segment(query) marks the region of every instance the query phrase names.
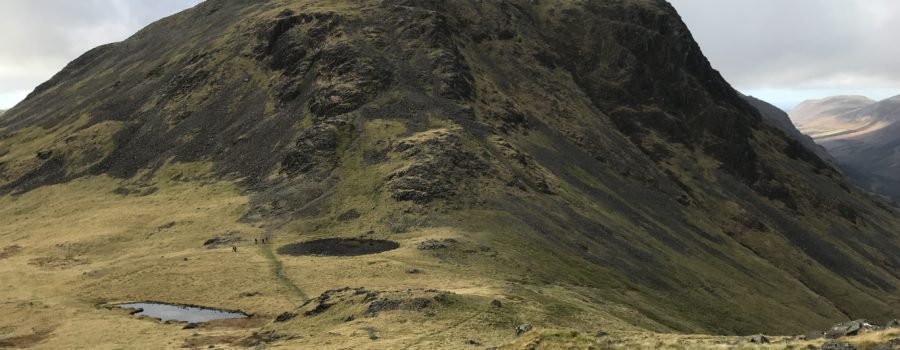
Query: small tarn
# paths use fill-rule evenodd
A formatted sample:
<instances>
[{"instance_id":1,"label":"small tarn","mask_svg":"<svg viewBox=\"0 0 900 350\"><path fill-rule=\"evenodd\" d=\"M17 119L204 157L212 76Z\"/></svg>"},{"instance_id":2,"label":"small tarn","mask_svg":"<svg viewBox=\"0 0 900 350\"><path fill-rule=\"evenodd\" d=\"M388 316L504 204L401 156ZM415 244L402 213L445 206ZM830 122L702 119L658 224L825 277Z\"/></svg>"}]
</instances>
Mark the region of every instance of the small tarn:
<instances>
[{"instance_id":1,"label":"small tarn","mask_svg":"<svg viewBox=\"0 0 900 350\"><path fill-rule=\"evenodd\" d=\"M399 243L387 240L330 238L286 245L276 250L279 254L295 256L357 256L381 253L399 248Z\"/></svg>"},{"instance_id":2,"label":"small tarn","mask_svg":"<svg viewBox=\"0 0 900 350\"><path fill-rule=\"evenodd\" d=\"M199 307L176 305L161 303L145 303L137 303L119 304L113 305L120 308L136 310L132 314L136 316L145 316L159 319L163 321L176 321L192 323L192 324L208 322L214 320L242 318L248 317L246 314L239 312L219 310Z\"/></svg>"}]
</instances>

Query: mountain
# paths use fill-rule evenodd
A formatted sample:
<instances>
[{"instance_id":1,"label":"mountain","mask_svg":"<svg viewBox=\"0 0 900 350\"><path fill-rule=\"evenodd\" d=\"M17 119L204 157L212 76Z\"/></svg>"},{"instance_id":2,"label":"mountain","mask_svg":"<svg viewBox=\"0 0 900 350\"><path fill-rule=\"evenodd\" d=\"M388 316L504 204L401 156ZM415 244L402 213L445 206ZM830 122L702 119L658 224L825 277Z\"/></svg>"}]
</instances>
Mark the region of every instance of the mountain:
<instances>
[{"instance_id":1,"label":"mountain","mask_svg":"<svg viewBox=\"0 0 900 350\"><path fill-rule=\"evenodd\" d=\"M801 144L802 146L816 154L821 159L827 161L830 165L834 166L834 161L831 156L825 148L815 143L812 137L804 134L797 129L786 112L775 106L751 96L743 96L744 99L759 111L760 115L768 122Z\"/></svg>"},{"instance_id":2,"label":"mountain","mask_svg":"<svg viewBox=\"0 0 900 350\"><path fill-rule=\"evenodd\" d=\"M833 117L840 116L857 109L875 104L877 101L872 100L865 96L849 95L844 96L834 96L822 99L814 100L807 100L802 102L790 112L792 118L795 123L802 124L812 120L821 119L821 117Z\"/></svg>"},{"instance_id":3,"label":"mountain","mask_svg":"<svg viewBox=\"0 0 900 350\"><path fill-rule=\"evenodd\" d=\"M821 100L806 101L790 114L793 119L804 121L800 128L807 130L816 137L816 141L828 150L848 175L867 190L900 200L900 122L900 96L895 97L876 102L859 98L848 98L839 96ZM842 104L844 108L831 108L838 104Z\"/></svg>"},{"instance_id":4,"label":"mountain","mask_svg":"<svg viewBox=\"0 0 900 350\"><path fill-rule=\"evenodd\" d=\"M208 0L192 9L154 23L123 42L98 47L79 57L0 119L0 234L3 328L6 343L54 348L254 346L360 348L453 348L510 344L531 325L542 331L528 333L560 339L605 331L616 337L653 332L748 334L759 332L795 334L861 316L880 323L900 313L900 220L897 209L856 189L833 167L761 117L711 66L671 5L661 0L556 1L280 0ZM253 317L182 327L133 318L113 304L152 301L241 311Z\"/></svg>"}]
</instances>

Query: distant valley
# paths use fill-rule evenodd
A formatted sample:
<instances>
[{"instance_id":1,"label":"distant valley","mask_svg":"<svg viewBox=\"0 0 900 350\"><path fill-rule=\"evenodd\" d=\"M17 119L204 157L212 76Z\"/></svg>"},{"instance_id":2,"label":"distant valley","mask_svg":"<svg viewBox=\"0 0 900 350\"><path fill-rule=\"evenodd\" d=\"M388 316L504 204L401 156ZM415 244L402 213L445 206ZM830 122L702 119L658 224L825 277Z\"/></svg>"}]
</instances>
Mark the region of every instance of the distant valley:
<instances>
[{"instance_id":1,"label":"distant valley","mask_svg":"<svg viewBox=\"0 0 900 350\"><path fill-rule=\"evenodd\" d=\"M881 101L876 101L860 96L836 96L818 100L807 100L790 112L790 117L801 131L815 139L816 143L826 148L847 175L854 179L867 190L889 196L896 200L900 199L900 122L900 95Z\"/></svg>"}]
</instances>

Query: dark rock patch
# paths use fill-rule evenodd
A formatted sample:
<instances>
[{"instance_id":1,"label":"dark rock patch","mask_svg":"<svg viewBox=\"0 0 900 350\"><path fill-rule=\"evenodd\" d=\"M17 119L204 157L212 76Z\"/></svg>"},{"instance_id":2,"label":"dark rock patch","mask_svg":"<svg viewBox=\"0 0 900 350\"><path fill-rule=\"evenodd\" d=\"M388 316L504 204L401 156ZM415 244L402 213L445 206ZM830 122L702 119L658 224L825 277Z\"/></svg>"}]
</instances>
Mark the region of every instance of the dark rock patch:
<instances>
[{"instance_id":1,"label":"dark rock patch","mask_svg":"<svg viewBox=\"0 0 900 350\"><path fill-rule=\"evenodd\" d=\"M335 304L323 303L325 302L320 302L316 307L311 310L304 312L304 316L308 317L317 315L327 310Z\"/></svg>"},{"instance_id":2,"label":"dark rock patch","mask_svg":"<svg viewBox=\"0 0 900 350\"><path fill-rule=\"evenodd\" d=\"M53 151L51 150L39 150L36 155L38 159L45 160L49 159L53 154Z\"/></svg>"},{"instance_id":3,"label":"dark rock patch","mask_svg":"<svg viewBox=\"0 0 900 350\"><path fill-rule=\"evenodd\" d=\"M456 244L458 242L456 240L452 239L437 240L429 239L418 244L416 248L419 250L432 250L443 249L448 248Z\"/></svg>"},{"instance_id":4,"label":"dark rock patch","mask_svg":"<svg viewBox=\"0 0 900 350\"><path fill-rule=\"evenodd\" d=\"M203 244L207 249L212 249L224 246L232 245L243 240L239 231L230 231L223 234L206 240Z\"/></svg>"},{"instance_id":5,"label":"dark rock patch","mask_svg":"<svg viewBox=\"0 0 900 350\"><path fill-rule=\"evenodd\" d=\"M296 317L298 315L295 313L289 312L285 312L277 316L274 322L279 323L287 322L288 321Z\"/></svg>"},{"instance_id":6,"label":"dark rock patch","mask_svg":"<svg viewBox=\"0 0 900 350\"><path fill-rule=\"evenodd\" d=\"M411 300L410 299L409 308L413 310L418 311L432 307L433 303L432 300L425 298L415 298Z\"/></svg>"},{"instance_id":7,"label":"dark rock patch","mask_svg":"<svg viewBox=\"0 0 900 350\"><path fill-rule=\"evenodd\" d=\"M396 310L401 306L401 302L397 300L391 300L386 299L374 301L370 304L364 314L365 317L375 317L381 312Z\"/></svg>"},{"instance_id":8,"label":"dark rock patch","mask_svg":"<svg viewBox=\"0 0 900 350\"><path fill-rule=\"evenodd\" d=\"M157 229L160 230L164 230L169 229L175 226L177 224L174 222L169 222L158 227Z\"/></svg>"},{"instance_id":9,"label":"dark rock patch","mask_svg":"<svg viewBox=\"0 0 900 350\"><path fill-rule=\"evenodd\" d=\"M250 336L246 338L238 344L245 347L254 347L266 344L275 342L286 338L286 336L275 332L270 330L271 331L255 332Z\"/></svg>"},{"instance_id":10,"label":"dark rock patch","mask_svg":"<svg viewBox=\"0 0 900 350\"><path fill-rule=\"evenodd\" d=\"M351 209L341 214L337 217L338 221L348 221L356 219L360 217L360 213L356 210L355 209Z\"/></svg>"},{"instance_id":11,"label":"dark rock patch","mask_svg":"<svg viewBox=\"0 0 900 350\"><path fill-rule=\"evenodd\" d=\"M295 256L356 256L381 253L399 248L399 243L387 240L361 239L349 238L345 239L341 238L331 238L291 244L281 247L276 251L280 254Z\"/></svg>"}]
</instances>

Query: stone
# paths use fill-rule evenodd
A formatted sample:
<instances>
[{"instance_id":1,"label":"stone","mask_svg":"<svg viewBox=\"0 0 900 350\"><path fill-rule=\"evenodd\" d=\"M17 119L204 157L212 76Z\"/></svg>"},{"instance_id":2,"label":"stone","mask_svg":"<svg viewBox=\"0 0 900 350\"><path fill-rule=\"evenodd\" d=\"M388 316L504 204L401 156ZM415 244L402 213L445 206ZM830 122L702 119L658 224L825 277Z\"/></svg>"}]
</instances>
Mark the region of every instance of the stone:
<instances>
[{"instance_id":1,"label":"stone","mask_svg":"<svg viewBox=\"0 0 900 350\"><path fill-rule=\"evenodd\" d=\"M429 308L433 305L431 300L430 299L422 298L415 298L410 301L409 307L414 310L422 310L428 308Z\"/></svg>"},{"instance_id":2,"label":"stone","mask_svg":"<svg viewBox=\"0 0 900 350\"><path fill-rule=\"evenodd\" d=\"M845 322L832 326L829 330L825 332L825 336L832 339L847 336L853 336L858 334L868 323L866 320L861 319Z\"/></svg>"},{"instance_id":3,"label":"stone","mask_svg":"<svg viewBox=\"0 0 900 350\"><path fill-rule=\"evenodd\" d=\"M515 334L517 337L522 335L533 329L533 326L530 324L521 324L515 328Z\"/></svg>"},{"instance_id":4,"label":"stone","mask_svg":"<svg viewBox=\"0 0 900 350\"><path fill-rule=\"evenodd\" d=\"M400 305L400 301L394 300L389 300L385 299L383 300L379 300L372 302L364 313L364 317L376 317L380 312L396 310Z\"/></svg>"},{"instance_id":5,"label":"stone","mask_svg":"<svg viewBox=\"0 0 900 350\"><path fill-rule=\"evenodd\" d=\"M156 229L161 230L165 230L173 227L177 224L173 221L160 226Z\"/></svg>"},{"instance_id":6,"label":"stone","mask_svg":"<svg viewBox=\"0 0 900 350\"><path fill-rule=\"evenodd\" d=\"M768 338L761 334L757 334L752 336L747 339L749 343L762 344L769 344L770 342Z\"/></svg>"},{"instance_id":7,"label":"stone","mask_svg":"<svg viewBox=\"0 0 900 350\"><path fill-rule=\"evenodd\" d=\"M416 268L410 268L406 270L407 275L408 274L416 274L421 273L421 270L420 270Z\"/></svg>"},{"instance_id":8,"label":"stone","mask_svg":"<svg viewBox=\"0 0 900 350\"><path fill-rule=\"evenodd\" d=\"M288 312L284 312L276 317L275 322L277 323L281 323L286 322L296 317L297 315L296 313Z\"/></svg>"},{"instance_id":9,"label":"stone","mask_svg":"<svg viewBox=\"0 0 900 350\"><path fill-rule=\"evenodd\" d=\"M317 315L327 310L332 306L335 304L330 304L322 302L320 302L314 309L304 312L304 316L308 317Z\"/></svg>"},{"instance_id":10,"label":"stone","mask_svg":"<svg viewBox=\"0 0 900 350\"><path fill-rule=\"evenodd\" d=\"M502 307L502 304L500 300L494 299L490 301L491 305L495 307L500 308Z\"/></svg>"}]
</instances>

